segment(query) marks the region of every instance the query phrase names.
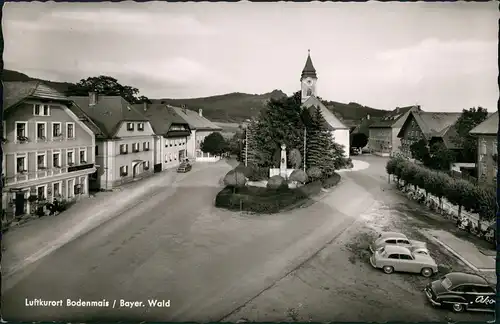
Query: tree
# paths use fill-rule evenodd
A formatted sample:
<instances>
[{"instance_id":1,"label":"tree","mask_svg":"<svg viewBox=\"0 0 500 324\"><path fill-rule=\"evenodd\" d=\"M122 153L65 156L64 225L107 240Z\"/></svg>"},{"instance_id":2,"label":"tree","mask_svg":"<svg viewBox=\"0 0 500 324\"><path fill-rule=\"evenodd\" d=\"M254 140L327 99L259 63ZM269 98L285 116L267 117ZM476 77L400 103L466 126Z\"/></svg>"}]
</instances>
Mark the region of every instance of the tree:
<instances>
[{"instance_id":1,"label":"tree","mask_svg":"<svg viewBox=\"0 0 500 324\"><path fill-rule=\"evenodd\" d=\"M301 114L302 113L300 92L296 92L293 96L277 99L270 99L264 108L260 113L257 121L252 130L252 137L256 162L259 166L268 167L272 167L276 162L272 157L281 151L281 145L284 144L289 148L296 148L302 151L303 145L303 134L304 126Z\"/></svg>"},{"instance_id":2,"label":"tree","mask_svg":"<svg viewBox=\"0 0 500 324\"><path fill-rule=\"evenodd\" d=\"M236 192L236 188L241 188L245 186L247 180L244 174L240 172L232 170L232 171L228 172L224 178L223 181L226 186L231 188L233 189L233 193Z\"/></svg>"},{"instance_id":3,"label":"tree","mask_svg":"<svg viewBox=\"0 0 500 324\"><path fill-rule=\"evenodd\" d=\"M203 152L208 153L214 155L220 155L223 153L228 151L228 146L225 139L224 138L219 132L214 132L207 136L202 143L201 142L200 148Z\"/></svg>"},{"instance_id":4,"label":"tree","mask_svg":"<svg viewBox=\"0 0 500 324\"><path fill-rule=\"evenodd\" d=\"M305 171L301 169L295 169L291 174L289 178L290 181L295 181L303 184L307 182L308 179Z\"/></svg>"},{"instance_id":5,"label":"tree","mask_svg":"<svg viewBox=\"0 0 500 324\"><path fill-rule=\"evenodd\" d=\"M427 162L427 166L433 169L438 170L448 171L450 169L450 165L455 161L455 156L454 152L446 147L442 140L434 143L430 145L429 154L430 158Z\"/></svg>"},{"instance_id":6,"label":"tree","mask_svg":"<svg viewBox=\"0 0 500 324\"><path fill-rule=\"evenodd\" d=\"M428 145L426 140L424 139L420 139L420 140L411 144L410 149L411 154L413 158L425 164L429 160L430 156Z\"/></svg>"},{"instance_id":7,"label":"tree","mask_svg":"<svg viewBox=\"0 0 500 324\"><path fill-rule=\"evenodd\" d=\"M295 148L291 150L289 155L289 159L288 159L292 168L294 169L298 169L301 167L302 161L302 156L299 150Z\"/></svg>"},{"instance_id":8,"label":"tree","mask_svg":"<svg viewBox=\"0 0 500 324\"><path fill-rule=\"evenodd\" d=\"M139 90L133 87L120 84L117 79L109 76L100 75L96 77L89 77L86 79L82 79L76 84L69 86L66 92L66 96L88 96L89 92L95 92L98 94L108 96L120 96L130 103L134 103L151 102L146 96L138 96Z\"/></svg>"},{"instance_id":9,"label":"tree","mask_svg":"<svg viewBox=\"0 0 500 324\"><path fill-rule=\"evenodd\" d=\"M477 151L477 139L469 133L472 129L484 121L488 117L488 113L486 109L480 107L476 108L464 109L461 115L457 121L455 125L455 129L457 134L452 139L453 143L461 148L461 154L460 158L461 162L468 162L472 163L476 161Z\"/></svg>"},{"instance_id":10,"label":"tree","mask_svg":"<svg viewBox=\"0 0 500 324\"><path fill-rule=\"evenodd\" d=\"M362 133L354 133L352 137L351 146L354 148L364 148L368 143L368 137L366 134Z\"/></svg>"}]
</instances>

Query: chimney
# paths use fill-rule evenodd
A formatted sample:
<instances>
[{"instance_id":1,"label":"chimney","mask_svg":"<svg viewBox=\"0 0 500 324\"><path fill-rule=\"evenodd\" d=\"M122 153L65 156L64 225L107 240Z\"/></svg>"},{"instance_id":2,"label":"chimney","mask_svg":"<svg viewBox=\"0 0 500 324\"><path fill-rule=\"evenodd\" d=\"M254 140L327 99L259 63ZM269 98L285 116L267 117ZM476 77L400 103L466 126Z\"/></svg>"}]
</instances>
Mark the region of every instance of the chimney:
<instances>
[{"instance_id":1,"label":"chimney","mask_svg":"<svg viewBox=\"0 0 500 324\"><path fill-rule=\"evenodd\" d=\"M369 120L370 120L370 116L371 115L367 114L366 119Z\"/></svg>"},{"instance_id":2,"label":"chimney","mask_svg":"<svg viewBox=\"0 0 500 324\"><path fill-rule=\"evenodd\" d=\"M91 91L90 93L89 91L89 106L95 106L97 103L97 97L98 97L96 92Z\"/></svg>"},{"instance_id":3,"label":"chimney","mask_svg":"<svg viewBox=\"0 0 500 324\"><path fill-rule=\"evenodd\" d=\"M182 104L181 107L184 114L186 114L186 105Z\"/></svg>"},{"instance_id":4,"label":"chimney","mask_svg":"<svg viewBox=\"0 0 500 324\"><path fill-rule=\"evenodd\" d=\"M148 107L148 105L147 101L144 101L143 103L143 107L144 111L147 111Z\"/></svg>"},{"instance_id":5,"label":"chimney","mask_svg":"<svg viewBox=\"0 0 500 324\"><path fill-rule=\"evenodd\" d=\"M400 110L400 107L396 107L396 114L399 114Z\"/></svg>"},{"instance_id":6,"label":"chimney","mask_svg":"<svg viewBox=\"0 0 500 324\"><path fill-rule=\"evenodd\" d=\"M203 117L202 109L199 109L199 116L202 117Z\"/></svg>"}]
</instances>

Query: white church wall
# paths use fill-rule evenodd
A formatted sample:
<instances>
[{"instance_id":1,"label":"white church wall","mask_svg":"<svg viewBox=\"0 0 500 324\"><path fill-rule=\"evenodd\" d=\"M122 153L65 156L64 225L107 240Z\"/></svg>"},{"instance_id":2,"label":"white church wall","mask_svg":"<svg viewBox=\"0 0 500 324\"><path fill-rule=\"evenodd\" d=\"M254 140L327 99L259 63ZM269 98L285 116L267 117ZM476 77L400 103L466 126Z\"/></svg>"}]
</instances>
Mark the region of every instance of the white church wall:
<instances>
[{"instance_id":1,"label":"white church wall","mask_svg":"<svg viewBox=\"0 0 500 324\"><path fill-rule=\"evenodd\" d=\"M344 146L345 157L349 157L350 155L350 134L348 129L337 129L332 132L334 137L335 142L339 144Z\"/></svg>"}]
</instances>

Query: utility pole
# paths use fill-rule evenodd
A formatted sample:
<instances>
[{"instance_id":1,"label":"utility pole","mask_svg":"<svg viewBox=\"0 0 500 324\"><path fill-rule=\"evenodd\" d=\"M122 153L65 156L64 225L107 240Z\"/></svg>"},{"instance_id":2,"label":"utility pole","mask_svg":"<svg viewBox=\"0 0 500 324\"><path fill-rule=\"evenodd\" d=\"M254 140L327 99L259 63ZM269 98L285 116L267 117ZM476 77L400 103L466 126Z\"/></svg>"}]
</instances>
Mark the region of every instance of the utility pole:
<instances>
[{"instance_id":1,"label":"utility pole","mask_svg":"<svg viewBox=\"0 0 500 324\"><path fill-rule=\"evenodd\" d=\"M307 134L307 130L305 126L304 128L304 145L303 156L304 154L303 159L303 167L305 173L306 171L306 144Z\"/></svg>"},{"instance_id":2,"label":"utility pole","mask_svg":"<svg viewBox=\"0 0 500 324\"><path fill-rule=\"evenodd\" d=\"M245 165L247 168L248 164L248 125L245 130Z\"/></svg>"}]
</instances>

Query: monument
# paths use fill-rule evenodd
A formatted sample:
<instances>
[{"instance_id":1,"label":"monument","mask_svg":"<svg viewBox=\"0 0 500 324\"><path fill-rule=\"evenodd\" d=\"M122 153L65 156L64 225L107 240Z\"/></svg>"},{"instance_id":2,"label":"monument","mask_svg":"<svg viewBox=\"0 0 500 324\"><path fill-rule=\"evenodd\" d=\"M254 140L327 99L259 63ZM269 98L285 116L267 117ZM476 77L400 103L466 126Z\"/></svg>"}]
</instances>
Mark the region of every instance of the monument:
<instances>
[{"instance_id":1,"label":"monument","mask_svg":"<svg viewBox=\"0 0 500 324\"><path fill-rule=\"evenodd\" d=\"M283 144L281 146L281 151L280 170L280 176L284 178L285 179L287 179L287 159L286 150L286 146L287 145Z\"/></svg>"}]
</instances>

